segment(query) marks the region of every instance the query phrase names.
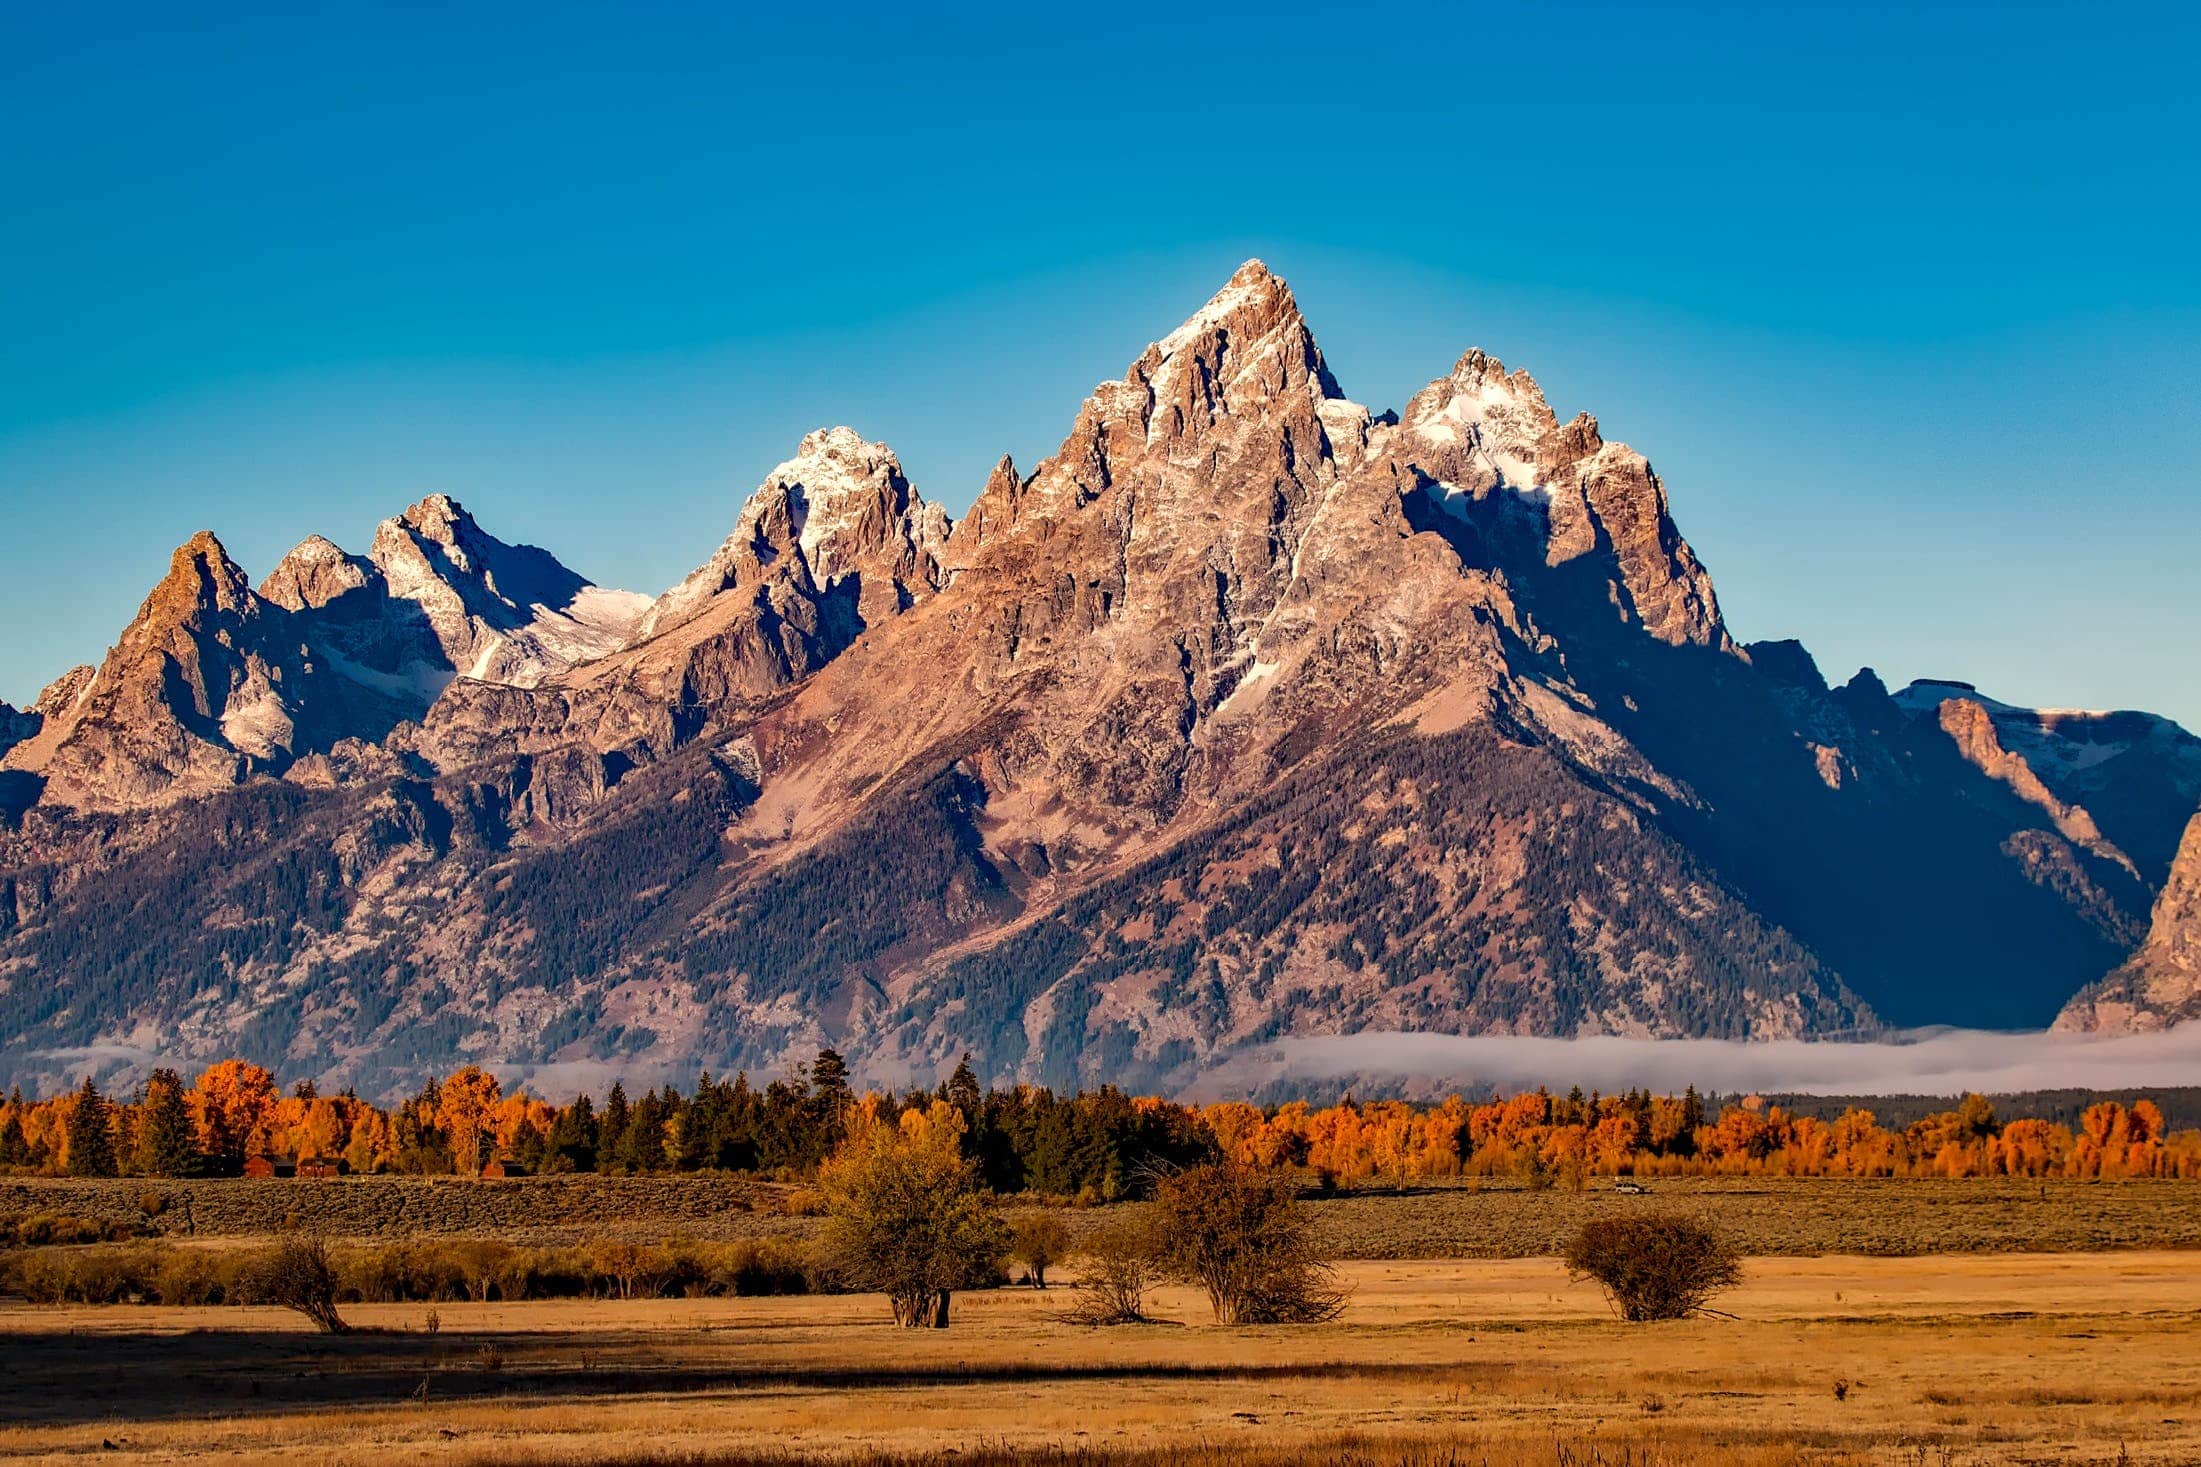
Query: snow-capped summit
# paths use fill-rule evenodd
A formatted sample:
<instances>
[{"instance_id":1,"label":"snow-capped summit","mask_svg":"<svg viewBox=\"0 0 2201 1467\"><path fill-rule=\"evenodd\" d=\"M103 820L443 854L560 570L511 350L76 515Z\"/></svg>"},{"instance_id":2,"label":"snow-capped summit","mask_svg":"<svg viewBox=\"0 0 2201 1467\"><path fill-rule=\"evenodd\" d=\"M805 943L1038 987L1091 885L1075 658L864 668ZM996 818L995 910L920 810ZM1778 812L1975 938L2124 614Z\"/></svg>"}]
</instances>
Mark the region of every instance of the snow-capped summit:
<instances>
[{"instance_id":1,"label":"snow-capped summit","mask_svg":"<svg viewBox=\"0 0 2201 1467\"><path fill-rule=\"evenodd\" d=\"M695 621L720 595L790 574L807 583L807 591L820 594L854 578L862 616L869 623L892 613L941 585L940 552L951 528L944 509L923 499L909 484L897 455L883 443L871 442L844 425L807 433L793 457L775 467L743 505L731 535L703 565L651 605L635 627L632 640L638 643Z\"/></svg>"},{"instance_id":2,"label":"snow-capped summit","mask_svg":"<svg viewBox=\"0 0 2201 1467\"><path fill-rule=\"evenodd\" d=\"M598 588L545 551L531 546L508 544L488 534L462 506L445 494L433 494L379 525L367 558L380 573L389 598L412 605L438 651L437 659L453 673L478 680L530 686L577 663L607 654L624 642L649 604L644 595Z\"/></svg>"}]
</instances>

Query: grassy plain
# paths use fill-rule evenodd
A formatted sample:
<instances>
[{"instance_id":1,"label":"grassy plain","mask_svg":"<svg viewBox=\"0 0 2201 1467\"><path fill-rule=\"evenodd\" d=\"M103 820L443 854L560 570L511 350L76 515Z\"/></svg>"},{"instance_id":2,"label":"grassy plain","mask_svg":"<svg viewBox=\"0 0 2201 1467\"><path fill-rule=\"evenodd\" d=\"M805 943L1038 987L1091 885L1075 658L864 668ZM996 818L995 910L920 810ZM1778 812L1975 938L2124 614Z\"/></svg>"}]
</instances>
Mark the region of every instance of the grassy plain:
<instances>
[{"instance_id":1,"label":"grassy plain","mask_svg":"<svg viewBox=\"0 0 2201 1467\"><path fill-rule=\"evenodd\" d=\"M1350 1194L1306 1202L1319 1239L1342 1258L1516 1257L1557 1254L1582 1220L1628 1208L1674 1208L1704 1215L1750 1254L2053 1251L2201 1247L2201 1189L2191 1182L1752 1178L1731 1180L1659 1180L1644 1199L1618 1195L1601 1179L1584 1192L1493 1184ZM563 1244L612 1237L641 1242L805 1235L815 1222L801 1215L801 1189L733 1177L550 1177L496 1181L379 1177L314 1181L0 1179L0 1216L49 1212L141 1223L159 1233L207 1238L263 1236L299 1223L347 1240L489 1235L512 1242ZM1106 1216L1107 1209L1062 1209L1074 1234Z\"/></svg>"},{"instance_id":2,"label":"grassy plain","mask_svg":"<svg viewBox=\"0 0 2201 1467\"><path fill-rule=\"evenodd\" d=\"M1550 1259L1351 1262L1353 1300L1329 1326L1218 1331L1189 1290L1165 1290L1158 1312L1182 1323L1096 1331L1056 1322L1062 1292L1013 1289L959 1296L947 1332L896 1331L868 1297L442 1304L431 1335L426 1305L351 1307L360 1335L320 1338L279 1310L0 1307L0 1454L18 1460L175 1461L216 1454L273 1462L868 1462L1301 1463L1340 1461L1681 1467L1685 1464L2160 1464L2201 1462L2201 1260L2185 1252L1751 1259L1743 1287L1718 1302L1736 1318L1627 1327Z\"/></svg>"}]
</instances>

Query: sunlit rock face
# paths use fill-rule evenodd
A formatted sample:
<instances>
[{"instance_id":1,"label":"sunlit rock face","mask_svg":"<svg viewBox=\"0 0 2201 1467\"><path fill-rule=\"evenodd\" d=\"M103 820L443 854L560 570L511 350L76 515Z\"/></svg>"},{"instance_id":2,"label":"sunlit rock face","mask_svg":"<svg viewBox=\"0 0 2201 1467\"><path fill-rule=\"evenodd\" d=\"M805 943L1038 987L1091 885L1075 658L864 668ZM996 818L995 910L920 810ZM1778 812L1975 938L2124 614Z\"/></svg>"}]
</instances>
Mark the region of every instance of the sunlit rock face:
<instances>
[{"instance_id":1,"label":"sunlit rock face","mask_svg":"<svg viewBox=\"0 0 2201 1467\"><path fill-rule=\"evenodd\" d=\"M813 431L730 512L725 542L655 600L598 589L544 552L496 540L443 495L384 522L363 556L311 537L253 589L210 536L192 541L100 668L68 674L12 723L0 809L0 1066L149 1031L192 1056L244 1052L340 1080L468 1060L765 1068L826 1042L863 1055L878 1074L924 1074L970 1049L990 1077L1173 1085L1280 1037L1374 1030L1760 1038L1871 1032L1886 1022L2041 1027L2103 972L2179 973L2191 924L2177 826L2201 801L2201 746L2165 719L2013 709L1955 683L1890 691L1868 670L1835 687L1795 642L1737 643L1656 472L1585 413L1561 419L1531 377L1472 350L1393 413L1347 398L1285 281L1249 261L1207 303L1084 399L1059 447L1027 472L1002 456L958 523L917 490L892 450L845 427ZM2125 1022L2184 1002L2156 976L2072 1005L2066 1023Z\"/></svg>"}]
</instances>

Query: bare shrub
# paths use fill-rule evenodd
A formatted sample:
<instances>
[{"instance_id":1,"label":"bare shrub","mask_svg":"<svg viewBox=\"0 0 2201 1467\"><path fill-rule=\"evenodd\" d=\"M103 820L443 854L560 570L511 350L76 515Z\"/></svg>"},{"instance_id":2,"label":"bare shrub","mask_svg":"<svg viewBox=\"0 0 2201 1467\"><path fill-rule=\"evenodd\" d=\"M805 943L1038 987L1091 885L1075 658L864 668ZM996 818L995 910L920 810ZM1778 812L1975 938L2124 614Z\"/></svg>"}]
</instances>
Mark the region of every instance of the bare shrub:
<instances>
[{"instance_id":1,"label":"bare shrub","mask_svg":"<svg viewBox=\"0 0 2201 1467\"><path fill-rule=\"evenodd\" d=\"M255 1302L282 1306L306 1315L322 1333L346 1333L349 1327L336 1308L342 1281L324 1240L316 1233L294 1232L284 1236L264 1254L255 1273L251 1290Z\"/></svg>"},{"instance_id":2,"label":"bare shrub","mask_svg":"<svg viewBox=\"0 0 2201 1467\"><path fill-rule=\"evenodd\" d=\"M1066 1322L1103 1326L1149 1322L1144 1308L1146 1295L1157 1281L1158 1263L1151 1228L1144 1214L1105 1223L1086 1235L1079 1250L1081 1264L1070 1307L1059 1316Z\"/></svg>"},{"instance_id":3,"label":"bare shrub","mask_svg":"<svg viewBox=\"0 0 2201 1467\"><path fill-rule=\"evenodd\" d=\"M1646 1213L1592 1220L1581 1225L1564 1256L1571 1277L1598 1281L1622 1318L1632 1322L1679 1319L1703 1310L1710 1298L1740 1281L1740 1261L1731 1245L1709 1225L1678 1213Z\"/></svg>"},{"instance_id":4,"label":"bare shrub","mask_svg":"<svg viewBox=\"0 0 2201 1467\"><path fill-rule=\"evenodd\" d=\"M1059 1219L1049 1214L1037 1213L1022 1218L1013 1226L1009 1256L1023 1267L1028 1282L1035 1287L1045 1289L1047 1270L1065 1256L1069 1249L1069 1231Z\"/></svg>"},{"instance_id":5,"label":"bare shrub","mask_svg":"<svg viewBox=\"0 0 2201 1467\"><path fill-rule=\"evenodd\" d=\"M1315 1247L1289 1177L1220 1162L1190 1168L1165 1181L1158 1189L1150 1220L1163 1272L1200 1285L1207 1294L1217 1322L1225 1325L1323 1322L1341 1313L1346 1295L1335 1283L1335 1271Z\"/></svg>"}]
</instances>

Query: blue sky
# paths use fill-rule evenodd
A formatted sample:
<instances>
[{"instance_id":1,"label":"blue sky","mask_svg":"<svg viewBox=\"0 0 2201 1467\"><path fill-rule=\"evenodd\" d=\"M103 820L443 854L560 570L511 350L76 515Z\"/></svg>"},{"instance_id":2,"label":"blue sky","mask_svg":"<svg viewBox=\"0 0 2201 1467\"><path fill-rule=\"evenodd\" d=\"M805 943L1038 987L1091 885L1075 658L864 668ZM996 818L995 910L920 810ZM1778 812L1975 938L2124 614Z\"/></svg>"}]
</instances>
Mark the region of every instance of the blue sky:
<instances>
[{"instance_id":1,"label":"blue sky","mask_svg":"<svg viewBox=\"0 0 2201 1467\"><path fill-rule=\"evenodd\" d=\"M2201 110L2191 72L2201 24L2177 9L1735 8L1519 4L1317 10L1087 7L1055 14L858 8L750 18L729 7L166 7L7 7L0 50L0 696L17 702L111 642L182 538L212 527L255 578L309 531L364 549L374 521L431 489L453 492L494 532L543 544L603 583L661 590L710 552L748 490L812 426L843 421L898 448L920 490L961 511L1004 449L1028 466L1057 444L1084 393L1185 316L1249 254L1288 276L1348 392L1393 407L1475 344L1533 371L1562 416L1584 407L1653 460L1743 637L1800 636L1831 675L1962 676L2013 702L2157 708L2201 728L2201 664L2193 648L2201 447Z\"/></svg>"}]
</instances>

